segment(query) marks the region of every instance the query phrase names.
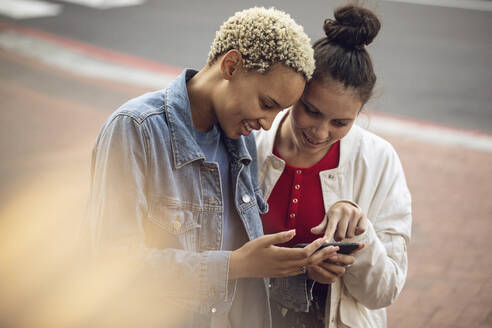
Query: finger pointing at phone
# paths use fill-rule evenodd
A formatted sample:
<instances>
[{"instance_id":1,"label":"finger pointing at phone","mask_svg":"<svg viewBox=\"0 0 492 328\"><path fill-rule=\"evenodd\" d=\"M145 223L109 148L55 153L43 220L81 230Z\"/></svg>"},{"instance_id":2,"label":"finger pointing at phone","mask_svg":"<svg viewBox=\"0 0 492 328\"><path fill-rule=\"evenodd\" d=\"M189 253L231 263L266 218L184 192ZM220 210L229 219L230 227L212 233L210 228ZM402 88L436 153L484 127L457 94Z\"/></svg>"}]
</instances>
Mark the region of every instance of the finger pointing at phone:
<instances>
[{"instance_id":1,"label":"finger pointing at phone","mask_svg":"<svg viewBox=\"0 0 492 328\"><path fill-rule=\"evenodd\" d=\"M340 241L346 238L352 238L363 233L367 230L368 219L362 210L351 203L344 201L340 201L331 206L327 212L322 222L317 226L311 229L312 234L324 234L327 240L333 240Z\"/></svg>"}]
</instances>

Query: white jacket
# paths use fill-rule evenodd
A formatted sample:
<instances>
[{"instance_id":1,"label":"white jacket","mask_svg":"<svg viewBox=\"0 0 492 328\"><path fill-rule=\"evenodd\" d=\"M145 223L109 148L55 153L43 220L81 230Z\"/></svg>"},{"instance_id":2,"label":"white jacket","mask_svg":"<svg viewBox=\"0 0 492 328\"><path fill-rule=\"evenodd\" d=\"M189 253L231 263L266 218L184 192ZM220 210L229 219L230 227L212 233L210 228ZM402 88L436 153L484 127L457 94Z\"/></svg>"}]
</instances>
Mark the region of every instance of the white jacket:
<instances>
[{"instance_id":1,"label":"white jacket","mask_svg":"<svg viewBox=\"0 0 492 328\"><path fill-rule=\"evenodd\" d=\"M327 300L326 327L386 327L386 307L395 302L404 285L407 271L407 246L409 242L411 230L411 198L400 161L393 147L386 141L354 124L350 131L341 141L339 167L320 172L320 176L325 210L329 209L338 200L349 200L357 204L367 216L371 223L365 233L354 238L344 240L344 242L366 242L366 247L355 255L356 261L337 282L331 285L331 299ZM285 110L277 116L270 130L257 132L256 139L258 153L260 187L264 193L265 199L268 199L285 166L285 161L272 154L275 137L280 123L289 111Z\"/></svg>"}]
</instances>

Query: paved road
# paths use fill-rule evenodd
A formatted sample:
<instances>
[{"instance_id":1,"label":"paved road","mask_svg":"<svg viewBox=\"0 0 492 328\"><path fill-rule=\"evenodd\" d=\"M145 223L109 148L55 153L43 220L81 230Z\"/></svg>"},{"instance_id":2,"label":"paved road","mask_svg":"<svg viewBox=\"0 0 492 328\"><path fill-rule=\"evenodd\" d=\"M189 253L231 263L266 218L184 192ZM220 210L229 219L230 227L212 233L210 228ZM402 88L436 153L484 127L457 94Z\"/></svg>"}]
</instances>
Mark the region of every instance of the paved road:
<instances>
[{"instance_id":1,"label":"paved road","mask_svg":"<svg viewBox=\"0 0 492 328\"><path fill-rule=\"evenodd\" d=\"M492 36L491 32L492 12L371 0L367 2L381 17L383 24L382 32L370 48L373 55L379 80L375 98L368 106L381 111L435 122L453 126L492 132L492 50ZM236 11L257 4L276 7L287 11L303 26L313 40L322 36L322 20L331 15L336 2L317 0L307 2L291 1L207 1L205 6L200 0L174 1L149 0L142 5L103 10L63 3L63 9L59 15L52 17L16 20L0 16L0 22L9 22L37 28L107 48L180 67L199 67L203 65L216 29L220 23Z\"/></svg>"}]
</instances>

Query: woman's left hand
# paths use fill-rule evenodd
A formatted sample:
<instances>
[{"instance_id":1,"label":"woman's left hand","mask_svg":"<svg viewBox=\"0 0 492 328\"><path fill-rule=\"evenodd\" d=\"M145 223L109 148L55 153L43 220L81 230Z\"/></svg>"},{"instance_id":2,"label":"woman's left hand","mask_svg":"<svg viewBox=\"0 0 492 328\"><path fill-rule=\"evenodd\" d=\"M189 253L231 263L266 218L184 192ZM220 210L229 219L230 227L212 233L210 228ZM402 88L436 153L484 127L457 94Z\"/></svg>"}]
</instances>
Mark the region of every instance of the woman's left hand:
<instances>
[{"instance_id":1,"label":"woman's left hand","mask_svg":"<svg viewBox=\"0 0 492 328\"><path fill-rule=\"evenodd\" d=\"M340 241L346 238L352 238L363 233L367 230L368 220L365 214L361 209L346 201L340 201L331 206L321 223L317 226L312 228L311 231L314 234L322 234L324 231L325 237L329 240L333 239L337 241Z\"/></svg>"},{"instance_id":2,"label":"woman's left hand","mask_svg":"<svg viewBox=\"0 0 492 328\"><path fill-rule=\"evenodd\" d=\"M308 268L307 275L308 279L314 280L319 283L327 284L331 284L341 277L346 272L346 268L351 265L355 262L354 256L341 254L335 254L327 260L316 265L313 265Z\"/></svg>"}]
</instances>

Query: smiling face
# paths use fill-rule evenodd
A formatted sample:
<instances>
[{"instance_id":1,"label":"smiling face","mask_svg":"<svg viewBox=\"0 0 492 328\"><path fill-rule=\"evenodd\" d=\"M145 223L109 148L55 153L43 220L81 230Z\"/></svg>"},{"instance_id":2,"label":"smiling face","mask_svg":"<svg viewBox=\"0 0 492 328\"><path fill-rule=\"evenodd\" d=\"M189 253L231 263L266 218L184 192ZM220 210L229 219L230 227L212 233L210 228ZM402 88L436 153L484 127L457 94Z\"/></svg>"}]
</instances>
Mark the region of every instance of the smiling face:
<instances>
[{"instance_id":1,"label":"smiling face","mask_svg":"<svg viewBox=\"0 0 492 328\"><path fill-rule=\"evenodd\" d=\"M221 127L229 138L237 138L249 135L253 129L257 130L261 128L268 130L271 126L276 115L283 109L291 106L300 98L305 86L305 80L301 74L281 64L275 64L267 74L261 74L254 70L246 72L242 69L236 70L230 78L226 79L222 87L217 90L214 106L215 115Z\"/></svg>"},{"instance_id":2,"label":"smiling face","mask_svg":"<svg viewBox=\"0 0 492 328\"><path fill-rule=\"evenodd\" d=\"M344 86L336 82L327 82L311 81L299 100L293 107L286 123L290 125L290 137L296 153L309 156L315 163L321 159L327 152L332 144L341 139L348 133L354 122L363 103L355 96L353 90L344 88Z\"/></svg>"}]
</instances>

